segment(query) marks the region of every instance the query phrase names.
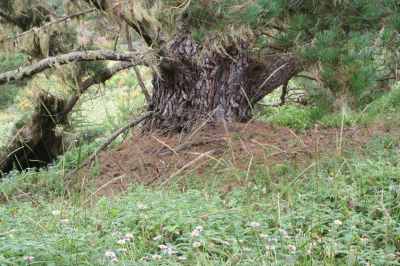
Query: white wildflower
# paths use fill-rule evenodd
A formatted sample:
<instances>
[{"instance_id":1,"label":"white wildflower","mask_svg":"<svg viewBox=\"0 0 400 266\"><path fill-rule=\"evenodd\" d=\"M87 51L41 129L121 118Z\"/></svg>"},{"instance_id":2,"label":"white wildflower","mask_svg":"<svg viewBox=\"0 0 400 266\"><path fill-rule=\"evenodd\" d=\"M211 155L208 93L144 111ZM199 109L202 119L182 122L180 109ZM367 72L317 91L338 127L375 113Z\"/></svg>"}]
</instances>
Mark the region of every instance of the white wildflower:
<instances>
[{"instance_id":1,"label":"white wildflower","mask_svg":"<svg viewBox=\"0 0 400 266\"><path fill-rule=\"evenodd\" d=\"M57 216L61 214L61 211L59 210L53 210L52 213L52 215Z\"/></svg>"},{"instance_id":2,"label":"white wildflower","mask_svg":"<svg viewBox=\"0 0 400 266\"><path fill-rule=\"evenodd\" d=\"M198 241L195 242L191 245L195 248L200 248L198 247L202 246L202 243Z\"/></svg>"},{"instance_id":3,"label":"white wildflower","mask_svg":"<svg viewBox=\"0 0 400 266\"><path fill-rule=\"evenodd\" d=\"M120 239L116 242L120 245L125 245L128 241L126 239L122 238L123 239Z\"/></svg>"},{"instance_id":4,"label":"white wildflower","mask_svg":"<svg viewBox=\"0 0 400 266\"><path fill-rule=\"evenodd\" d=\"M221 244L228 246L231 244L227 241L223 241L225 240L221 241Z\"/></svg>"},{"instance_id":5,"label":"white wildflower","mask_svg":"<svg viewBox=\"0 0 400 266\"><path fill-rule=\"evenodd\" d=\"M128 233L126 234L125 235L125 236L117 241L118 244L123 245L128 243L128 242L132 241L134 237L132 233Z\"/></svg>"},{"instance_id":6,"label":"white wildflower","mask_svg":"<svg viewBox=\"0 0 400 266\"><path fill-rule=\"evenodd\" d=\"M127 233L126 235L125 233L124 239L129 240L127 241L132 241L134 239L134 235L131 233Z\"/></svg>"},{"instance_id":7,"label":"white wildflower","mask_svg":"<svg viewBox=\"0 0 400 266\"><path fill-rule=\"evenodd\" d=\"M191 236L194 237L199 237L202 231L203 231L203 227L201 226L196 226L196 228L192 231Z\"/></svg>"},{"instance_id":8,"label":"white wildflower","mask_svg":"<svg viewBox=\"0 0 400 266\"><path fill-rule=\"evenodd\" d=\"M308 255L312 255L312 248L311 247L307 249L306 254Z\"/></svg>"},{"instance_id":9,"label":"white wildflower","mask_svg":"<svg viewBox=\"0 0 400 266\"><path fill-rule=\"evenodd\" d=\"M34 259L34 257L32 256L25 256L24 258L28 263L32 263Z\"/></svg>"},{"instance_id":10,"label":"white wildflower","mask_svg":"<svg viewBox=\"0 0 400 266\"><path fill-rule=\"evenodd\" d=\"M334 223L335 225L340 226L343 224L342 221L338 220L335 220Z\"/></svg>"},{"instance_id":11,"label":"white wildflower","mask_svg":"<svg viewBox=\"0 0 400 266\"><path fill-rule=\"evenodd\" d=\"M162 245L164 244L160 245L159 246L160 250L164 250L168 248L167 245Z\"/></svg>"},{"instance_id":12,"label":"white wildflower","mask_svg":"<svg viewBox=\"0 0 400 266\"><path fill-rule=\"evenodd\" d=\"M170 244L166 244L168 245L159 245L159 247L161 251L164 255L172 256L172 255L176 254L176 251L175 251L173 246Z\"/></svg>"},{"instance_id":13,"label":"white wildflower","mask_svg":"<svg viewBox=\"0 0 400 266\"><path fill-rule=\"evenodd\" d=\"M296 252L297 249L296 246L292 245L288 245L288 250L293 253Z\"/></svg>"},{"instance_id":14,"label":"white wildflower","mask_svg":"<svg viewBox=\"0 0 400 266\"><path fill-rule=\"evenodd\" d=\"M152 255L152 259L155 260L160 260L162 257L160 255L156 254L154 255Z\"/></svg>"},{"instance_id":15,"label":"white wildflower","mask_svg":"<svg viewBox=\"0 0 400 266\"><path fill-rule=\"evenodd\" d=\"M288 234L286 230L282 229L279 229L279 231L284 238L288 238Z\"/></svg>"},{"instance_id":16,"label":"white wildflower","mask_svg":"<svg viewBox=\"0 0 400 266\"><path fill-rule=\"evenodd\" d=\"M60 222L61 224L65 224L64 225L69 223L69 220L67 219L61 219Z\"/></svg>"},{"instance_id":17,"label":"white wildflower","mask_svg":"<svg viewBox=\"0 0 400 266\"><path fill-rule=\"evenodd\" d=\"M106 257L112 261L110 262L117 262L118 260L115 252L114 252L110 250L109 250L105 252L105 257Z\"/></svg>"},{"instance_id":18,"label":"white wildflower","mask_svg":"<svg viewBox=\"0 0 400 266\"><path fill-rule=\"evenodd\" d=\"M196 226L195 230L197 230L201 232L205 229L200 225L198 226Z\"/></svg>"},{"instance_id":19,"label":"white wildflower","mask_svg":"<svg viewBox=\"0 0 400 266\"><path fill-rule=\"evenodd\" d=\"M262 225L260 223L256 222L251 222L249 225L250 227L254 228L258 228Z\"/></svg>"}]
</instances>

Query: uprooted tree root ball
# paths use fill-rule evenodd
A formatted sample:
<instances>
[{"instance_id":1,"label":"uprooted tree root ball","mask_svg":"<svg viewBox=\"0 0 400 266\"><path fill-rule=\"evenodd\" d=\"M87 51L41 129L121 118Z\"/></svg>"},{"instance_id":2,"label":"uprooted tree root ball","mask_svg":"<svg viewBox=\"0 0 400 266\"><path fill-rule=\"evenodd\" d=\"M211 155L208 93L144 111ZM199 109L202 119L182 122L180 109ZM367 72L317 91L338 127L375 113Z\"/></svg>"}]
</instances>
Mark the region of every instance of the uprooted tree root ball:
<instances>
[{"instance_id":1,"label":"uprooted tree root ball","mask_svg":"<svg viewBox=\"0 0 400 266\"><path fill-rule=\"evenodd\" d=\"M62 136L56 132L57 125L67 124L67 120L65 116L60 116L65 106L65 100L56 97L46 93L42 93L38 96L37 105L30 119L19 128L15 128L11 138L6 146L5 150L0 151L0 175L7 173L14 169L23 170L30 168L34 168L45 167L60 155L63 149L63 145Z\"/></svg>"}]
</instances>

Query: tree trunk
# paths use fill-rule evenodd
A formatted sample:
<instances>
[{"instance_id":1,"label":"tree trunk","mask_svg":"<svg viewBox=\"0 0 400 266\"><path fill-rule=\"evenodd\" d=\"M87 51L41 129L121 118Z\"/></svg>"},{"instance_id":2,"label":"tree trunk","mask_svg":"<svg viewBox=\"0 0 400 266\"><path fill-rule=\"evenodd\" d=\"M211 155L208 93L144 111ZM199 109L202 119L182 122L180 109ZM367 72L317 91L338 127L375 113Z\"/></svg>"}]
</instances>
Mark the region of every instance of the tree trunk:
<instances>
[{"instance_id":1,"label":"tree trunk","mask_svg":"<svg viewBox=\"0 0 400 266\"><path fill-rule=\"evenodd\" d=\"M248 121L252 115L253 105L275 89L284 84L292 77L300 71L299 64L295 58L287 55L276 55L259 58L252 57L248 48L245 43L213 50L206 45L199 46L192 38L187 35L176 38L167 48L165 55L160 67L160 75L155 76L153 80L153 95L148 109L159 114L146 123L149 128L156 129L179 131L191 128L195 123L201 119L207 118L213 121L225 120L229 122L235 121L240 122Z\"/></svg>"}]
</instances>

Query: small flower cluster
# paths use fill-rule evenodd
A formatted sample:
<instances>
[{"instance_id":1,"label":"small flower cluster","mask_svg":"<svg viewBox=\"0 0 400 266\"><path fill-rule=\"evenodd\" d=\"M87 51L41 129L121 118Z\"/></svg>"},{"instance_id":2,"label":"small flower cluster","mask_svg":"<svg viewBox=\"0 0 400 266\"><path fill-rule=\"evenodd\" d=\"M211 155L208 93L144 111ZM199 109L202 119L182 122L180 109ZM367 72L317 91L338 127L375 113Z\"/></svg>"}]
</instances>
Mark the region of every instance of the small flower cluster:
<instances>
[{"instance_id":1,"label":"small flower cluster","mask_svg":"<svg viewBox=\"0 0 400 266\"><path fill-rule=\"evenodd\" d=\"M28 264L32 263L34 259L34 257L32 256L25 256L24 258Z\"/></svg>"},{"instance_id":2,"label":"small flower cluster","mask_svg":"<svg viewBox=\"0 0 400 266\"><path fill-rule=\"evenodd\" d=\"M119 243L117 244L124 245L132 241L134 237L133 234L129 233L127 233L127 234L116 242Z\"/></svg>"},{"instance_id":3,"label":"small flower cluster","mask_svg":"<svg viewBox=\"0 0 400 266\"><path fill-rule=\"evenodd\" d=\"M174 248L171 244L167 243L166 245L162 244L163 245L159 245L159 247L161 251L162 254L169 256L175 255L177 253Z\"/></svg>"},{"instance_id":4,"label":"small flower cluster","mask_svg":"<svg viewBox=\"0 0 400 266\"><path fill-rule=\"evenodd\" d=\"M335 220L334 223L336 226L341 226L343 224L342 221L338 220Z\"/></svg>"},{"instance_id":5,"label":"small flower cluster","mask_svg":"<svg viewBox=\"0 0 400 266\"><path fill-rule=\"evenodd\" d=\"M258 222L253 221L253 222L250 223L249 226L250 227L254 229L257 229L261 227L261 224Z\"/></svg>"},{"instance_id":6,"label":"small flower cluster","mask_svg":"<svg viewBox=\"0 0 400 266\"><path fill-rule=\"evenodd\" d=\"M116 253L113 251L109 250L105 252L105 257L109 259L112 262L117 262L118 260Z\"/></svg>"},{"instance_id":7,"label":"small flower cluster","mask_svg":"<svg viewBox=\"0 0 400 266\"><path fill-rule=\"evenodd\" d=\"M194 230L192 231L191 235L193 238L198 237L200 236L203 231L204 230L202 226L196 226Z\"/></svg>"}]
</instances>

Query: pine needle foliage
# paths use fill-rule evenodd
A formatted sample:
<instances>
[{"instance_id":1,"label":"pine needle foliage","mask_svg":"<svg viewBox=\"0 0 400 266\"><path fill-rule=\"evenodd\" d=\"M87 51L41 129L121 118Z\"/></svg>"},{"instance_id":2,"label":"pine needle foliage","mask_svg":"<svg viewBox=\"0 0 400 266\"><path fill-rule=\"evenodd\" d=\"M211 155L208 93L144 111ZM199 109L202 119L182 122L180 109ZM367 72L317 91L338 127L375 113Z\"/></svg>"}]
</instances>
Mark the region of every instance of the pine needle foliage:
<instances>
[{"instance_id":1,"label":"pine needle foliage","mask_svg":"<svg viewBox=\"0 0 400 266\"><path fill-rule=\"evenodd\" d=\"M84 21L100 22L92 35L112 35L115 40L123 39L122 30L125 18L133 24L142 26L153 33L151 37L156 40L163 39L167 41L176 34L185 31L190 32L198 44L211 43L218 50L223 50L226 40L234 42L241 38L249 43L250 51L263 54L280 53L292 53L302 60L304 70L313 74L321 89L327 89L333 99L345 100L350 106L362 108L372 100L383 93L382 87L389 87L393 78L398 78L400 58L400 5L398 0L382 0L378 1L362 0L219 0L128 0L122 1L106 0L98 1L86 0L74 1L52 0L45 1L33 0L5 0L0 2L0 11L4 11L7 15L0 16L1 26L7 24L9 32L25 32L37 26L39 30L14 41L13 45L34 58L40 58L69 51L88 48L79 44L76 20L69 21L60 25L56 24L44 30L39 27L44 23L86 8L98 6L102 14L94 16L84 16L80 19Z\"/></svg>"}]
</instances>

